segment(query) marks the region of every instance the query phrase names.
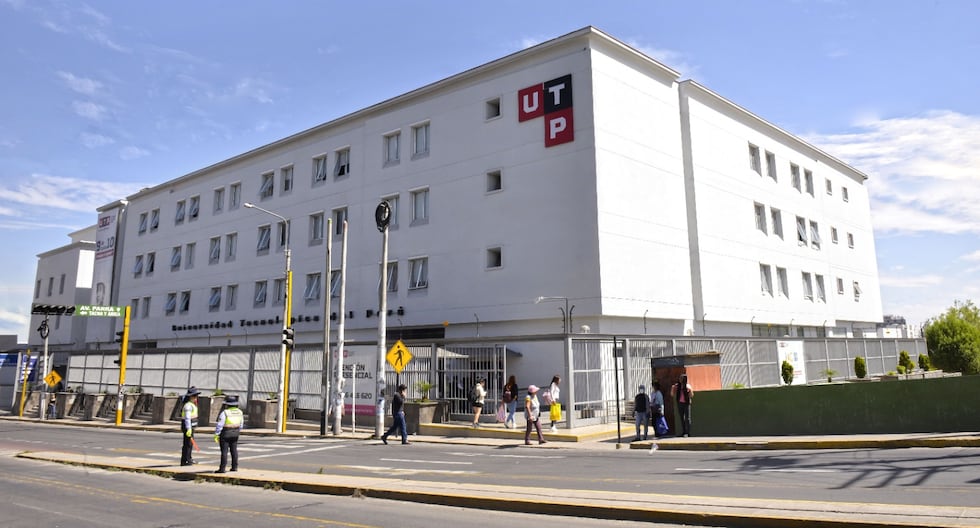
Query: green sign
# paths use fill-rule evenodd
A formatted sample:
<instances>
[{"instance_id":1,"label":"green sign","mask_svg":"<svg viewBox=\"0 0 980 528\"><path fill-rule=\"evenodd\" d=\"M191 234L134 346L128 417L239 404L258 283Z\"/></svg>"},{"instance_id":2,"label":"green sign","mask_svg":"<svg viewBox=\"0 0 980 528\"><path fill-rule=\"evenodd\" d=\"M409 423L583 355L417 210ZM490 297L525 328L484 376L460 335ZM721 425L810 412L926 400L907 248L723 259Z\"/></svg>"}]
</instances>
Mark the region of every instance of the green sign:
<instances>
[{"instance_id":1,"label":"green sign","mask_svg":"<svg viewBox=\"0 0 980 528\"><path fill-rule=\"evenodd\" d=\"M116 317L122 317L124 312L124 307L118 306L79 305L77 305L75 315L80 316Z\"/></svg>"}]
</instances>

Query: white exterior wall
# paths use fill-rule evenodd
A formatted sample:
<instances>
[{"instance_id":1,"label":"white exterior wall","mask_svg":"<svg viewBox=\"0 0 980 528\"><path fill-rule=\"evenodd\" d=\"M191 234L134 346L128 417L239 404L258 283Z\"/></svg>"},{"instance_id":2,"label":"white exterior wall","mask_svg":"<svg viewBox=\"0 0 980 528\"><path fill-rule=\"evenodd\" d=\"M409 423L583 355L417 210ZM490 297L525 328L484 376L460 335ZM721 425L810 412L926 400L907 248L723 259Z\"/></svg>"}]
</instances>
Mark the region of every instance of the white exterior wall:
<instances>
[{"instance_id":1,"label":"white exterior wall","mask_svg":"<svg viewBox=\"0 0 980 528\"><path fill-rule=\"evenodd\" d=\"M67 305L88 304L91 294L95 230L94 226L70 234L73 243L38 255L33 304ZM85 340L86 318L70 316L49 316L49 332L48 342L49 350L81 347ZM36 330L44 319L44 315L32 315L28 336L28 344L35 352L40 352L44 341ZM47 289L50 281L52 285L50 296ZM64 277L64 286L62 290L62 277Z\"/></svg>"},{"instance_id":2,"label":"white exterior wall","mask_svg":"<svg viewBox=\"0 0 980 528\"><path fill-rule=\"evenodd\" d=\"M867 192L862 179L837 169L815 150L787 135L778 133L745 112L714 99L711 95L693 88L687 91L690 118L694 184L697 203L698 244L705 319L712 321L734 321L747 323L817 327L835 326L842 321L881 321L881 306ZM817 221L821 238L820 250L811 245L798 244L796 216L806 219L807 241L811 242L810 221ZM814 173L814 195L795 189L791 182L790 163L800 166L801 180L808 169ZM773 296L761 292L760 263L772 266ZM749 143L760 147L762 175L751 169L749 159ZM815 299L806 301L803 295L802 272L810 272ZM765 205L767 233L756 228L755 203ZM779 294L777 267L787 269L788 298ZM771 217L773 207L781 212L783 237L775 236ZM776 156L777 181L766 173L766 151ZM815 275L824 276L826 301L818 300ZM851 284L858 280L864 293L855 303ZM837 295L836 277L844 278L845 295ZM824 183L828 177L833 183L834 196L826 195ZM848 248L846 236L848 232L855 234L855 248ZM841 200L840 186L848 187L849 202ZM838 228L838 244L831 241L831 227Z\"/></svg>"}]
</instances>

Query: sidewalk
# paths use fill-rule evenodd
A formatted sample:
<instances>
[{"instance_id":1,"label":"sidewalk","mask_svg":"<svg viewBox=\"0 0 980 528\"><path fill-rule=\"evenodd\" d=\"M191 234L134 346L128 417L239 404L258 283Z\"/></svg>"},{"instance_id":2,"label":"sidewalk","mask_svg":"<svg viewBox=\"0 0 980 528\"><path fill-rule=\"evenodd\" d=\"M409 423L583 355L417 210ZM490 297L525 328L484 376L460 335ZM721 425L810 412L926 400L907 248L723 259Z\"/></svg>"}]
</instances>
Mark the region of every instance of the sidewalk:
<instances>
[{"instance_id":1,"label":"sidewalk","mask_svg":"<svg viewBox=\"0 0 980 528\"><path fill-rule=\"evenodd\" d=\"M30 452L17 455L23 458L158 475L177 479L202 480L310 493L346 496L354 495L480 509L610 519L717 526L828 527L980 527L980 508L713 497L587 490L563 490L560 497L549 491L512 486L414 481L408 483L402 478L355 477L244 469L235 473L217 474L209 469L160 465L159 459L50 452ZM659 449L690 450L899 448L904 447L980 447L980 433L917 433L898 435L870 435L728 438L668 438L657 440ZM523 443L523 430L508 430L494 423L478 428L459 423L426 425L410 439L415 443L438 443L495 446ZM531 449L650 449L652 441L628 442L633 437L624 435L620 444L615 423L544 434L549 443ZM294 438L319 437L319 423L290 421L283 436ZM113 428L115 423L104 420L48 419L47 424ZM178 430L176 423L157 425L124 423L119 428L171 432ZM342 437L367 440L373 437L373 430L366 427L353 432L346 428ZM243 434L277 436L273 429L249 429ZM36 422L40 420L0 414L0 419ZM633 431L624 427L619 432Z\"/></svg>"}]
</instances>

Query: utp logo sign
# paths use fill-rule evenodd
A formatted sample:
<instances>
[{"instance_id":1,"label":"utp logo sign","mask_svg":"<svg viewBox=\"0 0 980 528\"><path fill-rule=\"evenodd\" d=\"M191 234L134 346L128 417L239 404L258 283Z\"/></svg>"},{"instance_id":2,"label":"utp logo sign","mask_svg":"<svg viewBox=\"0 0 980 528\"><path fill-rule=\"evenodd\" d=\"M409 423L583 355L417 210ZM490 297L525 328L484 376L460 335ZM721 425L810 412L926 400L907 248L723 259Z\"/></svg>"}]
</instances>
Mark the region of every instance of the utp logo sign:
<instances>
[{"instance_id":1,"label":"utp logo sign","mask_svg":"<svg viewBox=\"0 0 980 528\"><path fill-rule=\"evenodd\" d=\"M518 93L519 123L544 116L545 147L549 147L573 141L574 137L573 105L571 74L522 89Z\"/></svg>"}]
</instances>

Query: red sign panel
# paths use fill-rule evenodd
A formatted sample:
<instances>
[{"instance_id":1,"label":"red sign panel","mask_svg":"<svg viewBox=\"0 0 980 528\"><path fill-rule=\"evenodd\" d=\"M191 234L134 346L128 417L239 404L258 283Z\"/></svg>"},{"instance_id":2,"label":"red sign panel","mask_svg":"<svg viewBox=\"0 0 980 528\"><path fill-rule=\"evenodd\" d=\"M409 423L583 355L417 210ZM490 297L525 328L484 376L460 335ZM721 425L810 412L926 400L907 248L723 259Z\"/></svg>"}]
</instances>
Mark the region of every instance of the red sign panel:
<instances>
[{"instance_id":1,"label":"red sign panel","mask_svg":"<svg viewBox=\"0 0 980 528\"><path fill-rule=\"evenodd\" d=\"M519 90L518 95L518 121L522 122L544 116L545 147L549 147L573 141L574 137L573 104L571 76L570 74Z\"/></svg>"}]
</instances>

